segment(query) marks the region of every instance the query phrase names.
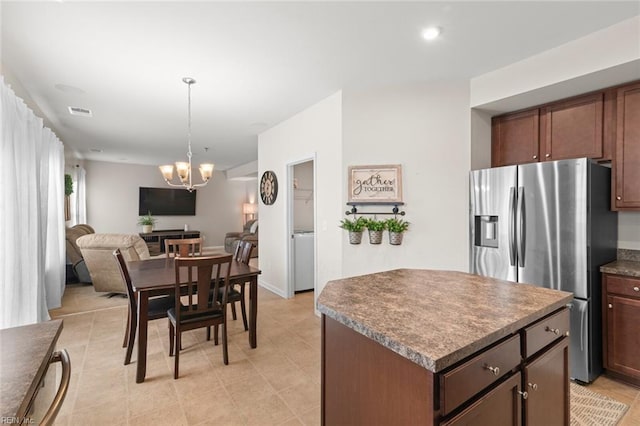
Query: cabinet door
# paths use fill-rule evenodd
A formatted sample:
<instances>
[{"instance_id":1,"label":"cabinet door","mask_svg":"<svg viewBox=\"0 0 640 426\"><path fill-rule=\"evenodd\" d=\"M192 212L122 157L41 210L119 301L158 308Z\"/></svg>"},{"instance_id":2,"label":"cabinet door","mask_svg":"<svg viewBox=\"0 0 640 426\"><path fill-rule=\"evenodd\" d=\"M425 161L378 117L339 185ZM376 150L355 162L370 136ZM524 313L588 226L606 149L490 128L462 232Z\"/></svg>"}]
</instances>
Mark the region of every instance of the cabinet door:
<instances>
[{"instance_id":1,"label":"cabinet door","mask_svg":"<svg viewBox=\"0 0 640 426\"><path fill-rule=\"evenodd\" d=\"M620 88L617 93L616 148L614 167L615 177L615 208L631 209L636 210L640 209L640 152L640 83Z\"/></svg>"},{"instance_id":2,"label":"cabinet door","mask_svg":"<svg viewBox=\"0 0 640 426\"><path fill-rule=\"evenodd\" d=\"M607 298L606 324L607 330L607 369L629 376L636 379L640 379L640 334L640 299L635 299L609 295Z\"/></svg>"},{"instance_id":3,"label":"cabinet door","mask_svg":"<svg viewBox=\"0 0 640 426\"><path fill-rule=\"evenodd\" d=\"M513 425L521 425L522 420L521 411L521 397L519 393L521 382L521 373L518 372L467 408L459 414L448 421L441 423L442 426L483 425L502 426Z\"/></svg>"},{"instance_id":4,"label":"cabinet door","mask_svg":"<svg viewBox=\"0 0 640 426\"><path fill-rule=\"evenodd\" d=\"M518 113L493 118L492 123L492 167L537 162L539 155L539 110L535 109Z\"/></svg>"},{"instance_id":5,"label":"cabinet door","mask_svg":"<svg viewBox=\"0 0 640 426\"><path fill-rule=\"evenodd\" d=\"M527 365L524 371L524 390L528 392L528 397L525 401L524 408L525 424L532 426L539 425L543 426L562 425L569 425L569 397L570 393L569 386L569 352L568 348L569 338L565 337L557 344Z\"/></svg>"},{"instance_id":6,"label":"cabinet door","mask_svg":"<svg viewBox=\"0 0 640 426\"><path fill-rule=\"evenodd\" d=\"M542 113L544 122L543 147L544 160L546 161L586 157L591 158L603 158L603 108L604 92L595 94L586 96L554 104L544 108Z\"/></svg>"}]
</instances>

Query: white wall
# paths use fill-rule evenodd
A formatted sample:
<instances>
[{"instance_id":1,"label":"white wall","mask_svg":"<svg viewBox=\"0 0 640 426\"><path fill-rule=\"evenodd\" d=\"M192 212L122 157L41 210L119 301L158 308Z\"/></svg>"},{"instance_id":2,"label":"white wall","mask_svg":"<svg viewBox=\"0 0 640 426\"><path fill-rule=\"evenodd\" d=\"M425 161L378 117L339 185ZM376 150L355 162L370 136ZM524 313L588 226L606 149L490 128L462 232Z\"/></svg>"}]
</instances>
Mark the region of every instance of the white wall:
<instances>
[{"instance_id":1,"label":"white wall","mask_svg":"<svg viewBox=\"0 0 640 426\"><path fill-rule=\"evenodd\" d=\"M294 166L294 177L298 183L298 187L294 189L294 197L293 204L294 220L293 224L294 230L314 230L314 224L313 179L313 161L307 161Z\"/></svg>"},{"instance_id":2,"label":"white wall","mask_svg":"<svg viewBox=\"0 0 640 426\"><path fill-rule=\"evenodd\" d=\"M470 147L469 143L470 123L468 82L435 83L355 92L344 92L343 117L343 171L350 165L401 164L403 168L403 188L406 218L411 224L401 246L388 245L388 235L384 236L382 245L370 245L366 234L361 245L349 245L346 231L342 231L343 255L342 265L343 275L350 276L403 267L461 270L468 271L468 175L470 168ZM343 213L347 208L347 182L342 178L340 185ZM360 206L362 212L367 206Z\"/></svg>"},{"instance_id":3,"label":"white wall","mask_svg":"<svg viewBox=\"0 0 640 426\"><path fill-rule=\"evenodd\" d=\"M619 212L618 216L619 222L618 248L625 249L640 250L640 212Z\"/></svg>"},{"instance_id":4,"label":"white wall","mask_svg":"<svg viewBox=\"0 0 640 426\"><path fill-rule=\"evenodd\" d=\"M470 112L471 116L471 135L470 142L471 170L477 170L491 167L491 115L487 112L472 108Z\"/></svg>"},{"instance_id":5,"label":"white wall","mask_svg":"<svg viewBox=\"0 0 640 426\"><path fill-rule=\"evenodd\" d=\"M269 206L259 203L260 228L259 261L262 273L259 279L260 284L286 298L288 273L287 268L288 245L290 238L287 231L287 200L293 196L286 183L287 164L315 156L316 183L315 194L316 218L315 259L316 297L327 282L342 276L342 232L337 226L343 208L341 196L342 180L342 93L338 92L259 135L258 149L259 177L266 170L274 171L279 181L279 192L275 203Z\"/></svg>"},{"instance_id":6,"label":"white wall","mask_svg":"<svg viewBox=\"0 0 640 426\"><path fill-rule=\"evenodd\" d=\"M141 227L137 225L138 213L139 187L167 187L157 167L152 166L90 161L85 161L87 188L87 222L99 233L141 233ZM226 181L224 173L215 171L212 179L207 186L199 189L196 198L196 216L157 216L158 221L155 226L156 230L169 229L182 229L186 223L191 230L199 230L205 238L205 247L222 246L224 242L224 233L232 231L241 231L243 222L242 205L247 199L247 193L255 191L255 181L248 182L240 181Z\"/></svg>"},{"instance_id":7,"label":"white wall","mask_svg":"<svg viewBox=\"0 0 640 426\"><path fill-rule=\"evenodd\" d=\"M640 68L640 15L513 64L471 79L471 106L501 110L500 106L509 104L510 111L536 105L637 79Z\"/></svg>"}]
</instances>

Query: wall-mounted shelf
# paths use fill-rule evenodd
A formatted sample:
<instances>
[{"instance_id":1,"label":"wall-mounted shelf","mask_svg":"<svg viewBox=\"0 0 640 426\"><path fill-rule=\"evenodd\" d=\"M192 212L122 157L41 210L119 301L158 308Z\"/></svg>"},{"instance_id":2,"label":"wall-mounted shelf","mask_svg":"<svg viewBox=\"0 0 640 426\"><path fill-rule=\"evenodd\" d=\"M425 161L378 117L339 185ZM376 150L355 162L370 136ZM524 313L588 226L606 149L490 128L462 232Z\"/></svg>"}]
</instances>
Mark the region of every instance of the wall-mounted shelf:
<instances>
[{"instance_id":1,"label":"wall-mounted shelf","mask_svg":"<svg viewBox=\"0 0 640 426\"><path fill-rule=\"evenodd\" d=\"M345 212L346 215L353 215L357 214L364 215L398 215L405 216L405 211L399 210L398 206L402 206L405 204L401 202L348 202L347 205L351 206L351 210ZM379 211L381 212L365 211L359 211L357 206L388 206L392 207L391 212Z\"/></svg>"}]
</instances>

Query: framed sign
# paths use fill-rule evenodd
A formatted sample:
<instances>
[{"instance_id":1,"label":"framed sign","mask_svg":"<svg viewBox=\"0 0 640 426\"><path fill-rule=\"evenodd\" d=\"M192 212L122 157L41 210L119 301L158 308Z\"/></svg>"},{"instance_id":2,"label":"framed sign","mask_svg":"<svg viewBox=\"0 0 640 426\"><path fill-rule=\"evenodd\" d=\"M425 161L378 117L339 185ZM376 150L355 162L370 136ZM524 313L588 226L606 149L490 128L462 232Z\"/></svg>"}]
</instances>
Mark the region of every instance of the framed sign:
<instances>
[{"instance_id":1,"label":"framed sign","mask_svg":"<svg viewBox=\"0 0 640 426\"><path fill-rule=\"evenodd\" d=\"M401 165L369 165L365 166L349 166L348 170L349 188L349 202L368 203L387 203L402 202L402 169Z\"/></svg>"}]
</instances>

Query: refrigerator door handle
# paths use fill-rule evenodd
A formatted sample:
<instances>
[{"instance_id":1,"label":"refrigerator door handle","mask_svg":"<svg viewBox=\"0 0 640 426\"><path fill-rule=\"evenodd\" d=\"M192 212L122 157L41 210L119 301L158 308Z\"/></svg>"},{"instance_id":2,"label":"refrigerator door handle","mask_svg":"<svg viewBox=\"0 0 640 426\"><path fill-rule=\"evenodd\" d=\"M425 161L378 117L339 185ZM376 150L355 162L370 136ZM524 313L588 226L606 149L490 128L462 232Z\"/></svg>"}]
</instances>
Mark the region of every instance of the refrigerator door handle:
<instances>
[{"instance_id":1,"label":"refrigerator door handle","mask_svg":"<svg viewBox=\"0 0 640 426\"><path fill-rule=\"evenodd\" d=\"M510 265L515 267L516 250L515 231L516 191L515 187L510 187L509 210L509 221L508 225L509 233L509 249Z\"/></svg>"},{"instance_id":2,"label":"refrigerator door handle","mask_svg":"<svg viewBox=\"0 0 640 426\"><path fill-rule=\"evenodd\" d=\"M518 218L517 221L517 237L518 241L516 247L517 245L517 254L519 267L525 267L525 253L524 255L526 240L526 234L525 225L526 221L525 212L524 187L519 187L518 192L517 209L516 214Z\"/></svg>"}]
</instances>

